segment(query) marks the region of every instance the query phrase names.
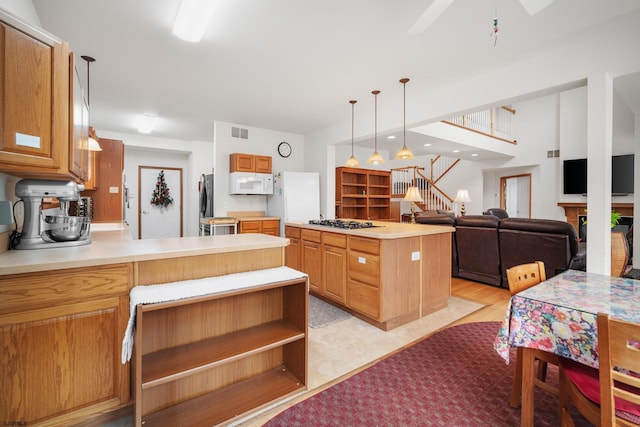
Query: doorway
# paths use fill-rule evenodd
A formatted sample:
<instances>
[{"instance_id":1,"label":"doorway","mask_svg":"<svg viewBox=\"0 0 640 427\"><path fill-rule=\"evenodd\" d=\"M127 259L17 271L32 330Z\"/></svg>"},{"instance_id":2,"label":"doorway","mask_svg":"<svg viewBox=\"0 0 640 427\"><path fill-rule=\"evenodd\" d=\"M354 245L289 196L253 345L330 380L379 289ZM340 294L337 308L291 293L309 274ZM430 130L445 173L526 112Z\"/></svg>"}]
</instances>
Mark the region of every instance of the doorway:
<instances>
[{"instance_id":1,"label":"doorway","mask_svg":"<svg viewBox=\"0 0 640 427\"><path fill-rule=\"evenodd\" d=\"M138 231L138 239L148 238L183 237L183 219L182 204L183 172L182 168L147 166L138 166L138 192L139 196L138 201L139 218ZM163 204L153 204L152 200L158 192L158 188L167 189L164 198L168 197L172 200Z\"/></svg>"},{"instance_id":2,"label":"doorway","mask_svg":"<svg viewBox=\"0 0 640 427\"><path fill-rule=\"evenodd\" d=\"M531 174L521 174L517 175L500 177L500 207L508 212L509 217L526 218L530 218L531 210Z\"/></svg>"}]
</instances>

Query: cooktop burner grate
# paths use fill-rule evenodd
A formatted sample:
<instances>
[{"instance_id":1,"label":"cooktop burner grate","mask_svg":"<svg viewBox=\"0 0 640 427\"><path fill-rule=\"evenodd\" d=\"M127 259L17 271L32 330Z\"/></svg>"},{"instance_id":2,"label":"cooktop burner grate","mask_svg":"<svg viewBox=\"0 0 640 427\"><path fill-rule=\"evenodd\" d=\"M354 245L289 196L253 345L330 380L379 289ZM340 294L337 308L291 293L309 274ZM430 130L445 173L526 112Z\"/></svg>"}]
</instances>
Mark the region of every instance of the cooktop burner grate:
<instances>
[{"instance_id":1,"label":"cooktop burner grate","mask_svg":"<svg viewBox=\"0 0 640 427\"><path fill-rule=\"evenodd\" d=\"M329 219L325 219L321 220L310 220L308 224L339 228L352 229L369 228L376 227L372 222L368 221L355 221L351 220Z\"/></svg>"}]
</instances>

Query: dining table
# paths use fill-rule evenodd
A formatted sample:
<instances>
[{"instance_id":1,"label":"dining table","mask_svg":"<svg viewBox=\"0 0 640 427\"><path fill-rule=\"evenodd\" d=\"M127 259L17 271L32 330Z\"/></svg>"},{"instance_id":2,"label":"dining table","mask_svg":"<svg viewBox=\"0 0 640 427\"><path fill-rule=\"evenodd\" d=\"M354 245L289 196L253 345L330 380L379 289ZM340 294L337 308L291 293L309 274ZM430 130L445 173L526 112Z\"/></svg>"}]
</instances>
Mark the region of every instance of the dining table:
<instances>
[{"instance_id":1,"label":"dining table","mask_svg":"<svg viewBox=\"0 0 640 427\"><path fill-rule=\"evenodd\" d=\"M521 409L521 426L533 426L534 402L534 354L536 349L553 353L595 368L599 367L598 356L597 313L606 313L613 317L640 324L640 281L626 278L615 277L582 271L567 270L521 292L511 296L505 316L494 343L494 349L509 364L511 348L520 348L522 376Z\"/></svg>"}]
</instances>

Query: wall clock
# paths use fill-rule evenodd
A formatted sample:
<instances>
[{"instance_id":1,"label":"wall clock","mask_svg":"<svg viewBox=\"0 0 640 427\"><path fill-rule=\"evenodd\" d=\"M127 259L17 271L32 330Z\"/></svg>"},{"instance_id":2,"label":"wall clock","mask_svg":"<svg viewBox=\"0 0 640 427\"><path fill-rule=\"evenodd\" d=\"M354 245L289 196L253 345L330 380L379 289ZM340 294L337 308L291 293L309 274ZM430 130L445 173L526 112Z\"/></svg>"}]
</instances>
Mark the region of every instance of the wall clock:
<instances>
[{"instance_id":1,"label":"wall clock","mask_svg":"<svg viewBox=\"0 0 640 427\"><path fill-rule=\"evenodd\" d=\"M278 146L278 152L281 157L286 158L290 156L292 151L290 144L286 142L281 142Z\"/></svg>"}]
</instances>

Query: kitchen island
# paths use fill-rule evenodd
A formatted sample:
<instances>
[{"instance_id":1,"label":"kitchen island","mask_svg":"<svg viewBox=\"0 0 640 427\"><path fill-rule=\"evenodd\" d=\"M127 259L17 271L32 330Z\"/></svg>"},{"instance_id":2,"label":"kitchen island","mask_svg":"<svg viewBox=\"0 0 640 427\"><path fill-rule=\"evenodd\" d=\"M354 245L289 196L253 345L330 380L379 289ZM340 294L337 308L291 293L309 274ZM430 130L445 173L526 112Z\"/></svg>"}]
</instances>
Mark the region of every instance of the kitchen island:
<instances>
[{"instance_id":1,"label":"kitchen island","mask_svg":"<svg viewBox=\"0 0 640 427\"><path fill-rule=\"evenodd\" d=\"M134 286L167 283L282 267L287 239L259 234L132 240L127 229L121 226L112 227L96 224L92 226L92 244L65 248L13 251L0 254L0 363L2 367L0 407L0 425L52 425L97 424L132 412L133 402L132 389L138 374L132 376L132 363L121 363L121 344L129 317L129 294ZM223 366L231 366L230 374L251 377L287 354L286 345L265 343L269 350L254 352L244 368L238 354L231 365L218 360L209 371L207 379L182 375L175 388L153 392L153 404L160 405L158 393L188 399L203 391L202 384L211 387L217 377L230 379ZM269 316L268 322L294 300L295 316L306 318L306 279L295 291L285 291L292 287L270 286L263 292L243 291L230 297L249 302L249 316L232 316L225 327L232 337L240 317L245 324L249 318L256 328ZM295 321L299 330L289 341L296 340L295 367L299 376L297 388L306 386L306 322ZM182 312L190 319L188 327L191 339L209 339L213 329L206 326L207 322L225 323L220 319L208 318L201 308ZM167 334L151 332L144 342L157 349ZM260 306L279 301L269 313L260 314ZM232 300L214 297L207 304L220 305ZM164 311L170 316L174 310Z\"/></svg>"},{"instance_id":2,"label":"kitchen island","mask_svg":"<svg viewBox=\"0 0 640 427\"><path fill-rule=\"evenodd\" d=\"M354 315L384 330L389 330L438 310L447 306L450 294L451 272L451 234L456 229L446 226L442 226L374 221L371 228L337 228L305 223L288 222L285 226L285 236L292 242L285 249L285 264L308 274L311 293L348 311Z\"/></svg>"}]
</instances>

